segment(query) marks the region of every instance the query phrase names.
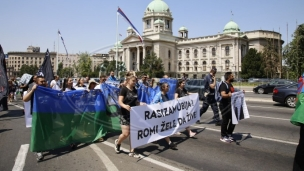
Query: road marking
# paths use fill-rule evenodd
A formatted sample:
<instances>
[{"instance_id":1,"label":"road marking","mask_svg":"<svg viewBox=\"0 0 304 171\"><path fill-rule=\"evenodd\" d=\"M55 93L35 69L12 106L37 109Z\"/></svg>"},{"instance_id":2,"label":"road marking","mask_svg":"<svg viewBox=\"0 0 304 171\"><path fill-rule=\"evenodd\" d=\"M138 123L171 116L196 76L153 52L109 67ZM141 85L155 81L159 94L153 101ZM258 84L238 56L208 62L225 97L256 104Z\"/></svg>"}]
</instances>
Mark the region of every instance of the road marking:
<instances>
[{"instance_id":1,"label":"road marking","mask_svg":"<svg viewBox=\"0 0 304 171\"><path fill-rule=\"evenodd\" d=\"M298 145L298 144L297 142L293 142L276 139L270 138L265 137L257 136L250 134L251 137L254 138L267 140L277 142L289 144L294 145ZM192 126L190 127L194 127L208 130L217 132L221 132L221 130L219 130L211 128L196 126Z\"/></svg>"},{"instance_id":2,"label":"road marking","mask_svg":"<svg viewBox=\"0 0 304 171\"><path fill-rule=\"evenodd\" d=\"M281 109L292 110L296 110L293 108L287 108L289 107L283 108L270 107L258 106L253 106L247 105L247 107L252 107L265 108L277 109Z\"/></svg>"},{"instance_id":3,"label":"road marking","mask_svg":"<svg viewBox=\"0 0 304 171\"><path fill-rule=\"evenodd\" d=\"M17 156L15 162L14 166L12 170L13 171L22 171L24 167L25 163L25 160L28 152L29 146L29 144L22 144L20 148Z\"/></svg>"},{"instance_id":4,"label":"road marking","mask_svg":"<svg viewBox=\"0 0 304 171\"><path fill-rule=\"evenodd\" d=\"M151 158L141 155L140 154L140 158L147 161L157 165L173 171L184 171L176 167L174 167L165 163L161 162ZM102 142L102 143L111 147L114 149L115 145L112 143L106 141ZM128 151L128 149L122 147L120 148L124 151Z\"/></svg>"},{"instance_id":5,"label":"road marking","mask_svg":"<svg viewBox=\"0 0 304 171\"><path fill-rule=\"evenodd\" d=\"M256 117L268 119L272 119L279 120L290 121L290 119L278 118L268 117L264 116L250 115L250 117Z\"/></svg>"},{"instance_id":6,"label":"road marking","mask_svg":"<svg viewBox=\"0 0 304 171\"><path fill-rule=\"evenodd\" d=\"M98 156L100 159L104 164L108 171L118 171L118 169L112 162L104 152L95 144L90 144L92 145L89 145Z\"/></svg>"}]
</instances>

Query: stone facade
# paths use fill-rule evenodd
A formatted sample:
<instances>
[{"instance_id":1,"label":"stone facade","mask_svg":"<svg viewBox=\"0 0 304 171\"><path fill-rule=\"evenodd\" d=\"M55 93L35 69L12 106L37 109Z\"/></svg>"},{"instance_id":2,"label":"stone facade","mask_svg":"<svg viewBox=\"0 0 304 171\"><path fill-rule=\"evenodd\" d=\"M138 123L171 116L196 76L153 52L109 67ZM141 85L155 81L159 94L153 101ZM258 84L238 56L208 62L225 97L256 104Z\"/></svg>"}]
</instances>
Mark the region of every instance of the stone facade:
<instances>
[{"instance_id":1,"label":"stone facade","mask_svg":"<svg viewBox=\"0 0 304 171\"><path fill-rule=\"evenodd\" d=\"M259 30L241 32L238 26L235 22L231 21L227 23L222 33L213 35L194 38L188 38L189 30L185 27L181 27L178 31L178 36L174 36L172 28L173 24L173 16L165 1L155 0L149 4L144 13L143 20L143 43L140 42L137 35L130 26L127 30L127 37L120 42L117 42L113 48L109 52L109 60L116 60L116 50L118 50L117 61L125 62L127 70L133 70L138 71L147 53L153 52L162 59L165 69L165 73L172 77L181 77L182 73L186 74L191 78L201 78L210 71L211 67L216 67L218 71L217 77L221 77L225 72L232 71L238 79L238 75L241 70L241 63L242 59L246 54L249 48L254 48L261 52L266 42L266 38L273 39L277 43L279 51L282 47L283 42L281 39L281 34L273 31Z\"/></svg>"}]
</instances>

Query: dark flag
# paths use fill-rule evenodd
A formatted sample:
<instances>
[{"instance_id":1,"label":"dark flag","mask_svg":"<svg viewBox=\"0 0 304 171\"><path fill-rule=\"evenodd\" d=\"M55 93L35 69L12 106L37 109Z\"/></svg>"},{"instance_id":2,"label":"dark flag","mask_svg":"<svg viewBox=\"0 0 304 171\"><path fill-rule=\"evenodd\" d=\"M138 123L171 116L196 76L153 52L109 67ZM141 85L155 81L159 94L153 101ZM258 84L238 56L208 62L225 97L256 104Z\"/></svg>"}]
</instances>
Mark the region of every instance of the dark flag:
<instances>
[{"instance_id":1,"label":"dark flag","mask_svg":"<svg viewBox=\"0 0 304 171\"><path fill-rule=\"evenodd\" d=\"M51 61L50 57L49 50L47 49L43 63L40 68L37 74L39 76L44 76L45 80L49 85L50 83L54 78L54 77Z\"/></svg>"},{"instance_id":2,"label":"dark flag","mask_svg":"<svg viewBox=\"0 0 304 171\"><path fill-rule=\"evenodd\" d=\"M3 51L1 44L0 46L0 105L2 105L2 109L5 110L7 110L7 98L9 90L7 74L6 63L5 59L5 55Z\"/></svg>"}]
</instances>

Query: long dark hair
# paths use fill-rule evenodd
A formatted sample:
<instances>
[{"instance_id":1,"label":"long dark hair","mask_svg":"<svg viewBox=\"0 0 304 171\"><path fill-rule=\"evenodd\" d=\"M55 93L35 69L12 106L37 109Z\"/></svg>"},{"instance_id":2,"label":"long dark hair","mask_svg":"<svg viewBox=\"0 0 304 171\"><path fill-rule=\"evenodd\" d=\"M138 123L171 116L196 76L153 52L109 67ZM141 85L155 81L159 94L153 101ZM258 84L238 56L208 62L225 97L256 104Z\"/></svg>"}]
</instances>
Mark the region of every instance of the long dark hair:
<instances>
[{"instance_id":1,"label":"long dark hair","mask_svg":"<svg viewBox=\"0 0 304 171\"><path fill-rule=\"evenodd\" d=\"M65 91L66 87L67 89L68 80L73 78L69 77L68 78L64 78L63 86L62 87L62 91ZM72 84L71 89L71 90L75 90L75 87L74 89Z\"/></svg>"}]
</instances>

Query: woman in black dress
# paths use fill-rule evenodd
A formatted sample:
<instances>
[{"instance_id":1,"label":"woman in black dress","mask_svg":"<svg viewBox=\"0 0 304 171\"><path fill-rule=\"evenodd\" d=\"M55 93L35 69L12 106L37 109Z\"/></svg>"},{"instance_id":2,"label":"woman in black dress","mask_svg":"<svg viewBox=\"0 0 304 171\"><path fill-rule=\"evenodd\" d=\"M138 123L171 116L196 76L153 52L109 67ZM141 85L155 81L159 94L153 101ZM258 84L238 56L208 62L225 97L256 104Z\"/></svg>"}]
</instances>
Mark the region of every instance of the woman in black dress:
<instances>
[{"instance_id":1,"label":"woman in black dress","mask_svg":"<svg viewBox=\"0 0 304 171\"><path fill-rule=\"evenodd\" d=\"M120 124L121 124L122 133L119 137L119 138L115 140L115 149L116 153L120 153L120 148L122 141L129 137L130 133L130 113L131 107L133 107L139 105L139 102L137 96L137 91L135 88L136 81L136 77L133 75L126 78L126 86L122 86L120 92L118 102L121 108ZM131 157L140 158L140 154L139 156L130 146L130 150L129 155Z\"/></svg>"}]
</instances>

